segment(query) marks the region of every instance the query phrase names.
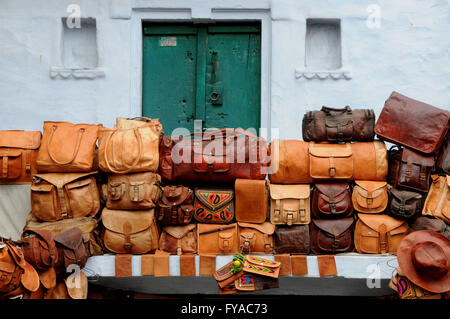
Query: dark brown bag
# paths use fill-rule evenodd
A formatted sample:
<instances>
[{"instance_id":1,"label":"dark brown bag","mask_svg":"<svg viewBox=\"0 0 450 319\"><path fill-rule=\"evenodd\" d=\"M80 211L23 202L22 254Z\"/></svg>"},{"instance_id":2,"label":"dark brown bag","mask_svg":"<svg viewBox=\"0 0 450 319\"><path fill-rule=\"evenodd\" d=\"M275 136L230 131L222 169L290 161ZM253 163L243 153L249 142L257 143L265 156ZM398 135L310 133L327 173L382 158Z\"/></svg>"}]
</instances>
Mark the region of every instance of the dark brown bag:
<instances>
[{"instance_id":1,"label":"dark brown bag","mask_svg":"<svg viewBox=\"0 0 450 319\"><path fill-rule=\"evenodd\" d=\"M442 172L448 174L446 175L450 175L450 130L443 143L436 161L436 172L438 173Z\"/></svg>"},{"instance_id":2,"label":"dark brown bag","mask_svg":"<svg viewBox=\"0 0 450 319\"><path fill-rule=\"evenodd\" d=\"M421 216L416 218L411 226L411 232L414 231L425 230L429 230L440 233L441 234L449 239L450 239L450 225L449 225L442 220L441 220L437 218L426 216Z\"/></svg>"},{"instance_id":3,"label":"dark brown bag","mask_svg":"<svg viewBox=\"0 0 450 319\"><path fill-rule=\"evenodd\" d=\"M55 266L55 270L59 276L64 277L68 274L72 272L68 267L71 265L78 265L80 269L84 267L87 261L88 253L85 248L83 241L82 231L78 228L73 228L59 234L54 237L58 251L58 262Z\"/></svg>"},{"instance_id":4,"label":"dark brown bag","mask_svg":"<svg viewBox=\"0 0 450 319\"><path fill-rule=\"evenodd\" d=\"M309 254L310 250L310 242L309 225L303 225L289 226L277 225L273 236L274 238L274 250L275 254Z\"/></svg>"},{"instance_id":5,"label":"dark brown bag","mask_svg":"<svg viewBox=\"0 0 450 319\"><path fill-rule=\"evenodd\" d=\"M328 219L350 217L353 212L352 196L351 189L348 183L315 183L313 189L311 208L314 217L321 219L321 218Z\"/></svg>"},{"instance_id":6,"label":"dark brown bag","mask_svg":"<svg viewBox=\"0 0 450 319\"><path fill-rule=\"evenodd\" d=\"M331 254L347 252L353 252L354 250L353 234L354 228L354 221L353 217L330 220L322 219L313 219L310 225L311 249L313 253L318 255L323 254Z\"/></svg>"},{"instance_id":7,"label":"dark brown bag","mask_svg":"<svg viewBox=\"0 0 450 319\"><path fill-rule=\"evenodd\" d=\"M394 188L390 188L389 193L388 214L396 218L403 219L415 218L421 214L422 208L422 195L416 192L401 190Z\"/></svg>"},{"instance_id":8,"label":"dark brown bag","mask_svg":"<svg viewBox=\"0 0 450 319\"><path fill-rule=\"evenodd\" d=\"M358 109L352 110L349 105L341 109L337 109L324 106L320 111L311 111L306 113L303 118L302 125L303 140L308 142L311 141L317 142L326 141L334 143L338 143L354 141L372 141L374 138L375 115L373 109Z\"/></svg>"},{"instance_id":9,"label":"dark brown bag","mask_svg":"<svg viewBox=\"0 0 450 319\"><path fill-rule=\"evenodd\" d=\"M422 192L428 192L429 190L431 173L434 166L434 156L425 156L413 151L408 148L400 148L393 146L389 151L389 162L388 183L399 189L405 189Z\"/></svg>"},{"instance_id":10,"label":"dark brown bag","mask_svg":"<svg viewBox=\"0 0 450 319\"><path fill-rule=\"evenodd\" d=\"M162 190L162 194L158 204L157 213L157 220L162 225L186 225L190 223L192 219L194 207L193 206L193 191L187 187L181 186L165 186Z\"/></svg>"},{"instance_id":11,"label":"dark brown bag","mask_svg":"<svg viewBox=\"0 0 450 319\"><path fill-rule=\"evenodd\" d=\"M51 231L43 229L41 230L32 230L24 230L21 237L21 245L25 258L31 265L40 270L45 270L49 268L53 267L57 264L58 260L58 253L54 239L53 233Z\"/></svg>"}]
</instances>

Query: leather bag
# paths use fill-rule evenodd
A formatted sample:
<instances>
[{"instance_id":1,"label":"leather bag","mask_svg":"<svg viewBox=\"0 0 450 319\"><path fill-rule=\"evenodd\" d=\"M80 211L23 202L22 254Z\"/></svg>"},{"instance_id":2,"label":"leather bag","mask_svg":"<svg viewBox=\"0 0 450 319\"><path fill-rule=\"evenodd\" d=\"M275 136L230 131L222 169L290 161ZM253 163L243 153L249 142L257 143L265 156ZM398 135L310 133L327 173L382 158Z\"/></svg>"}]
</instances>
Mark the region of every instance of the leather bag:
<instances>
[{"instance_id":1,"label":"leather bag","mask_svg":"<svg viewBox=\"0 0 450 319\"><path fill-rule=\"evenodd\" d=\"M353 217L348 217L346 218L334 219L330 220L324 219L312 219L310 226L310 243L312 252L317 255L350 252L354 251L353 237L354 225L354 221Z\"/></svg>"},{"instance_id":2,"label":"leather bag","mask_svg":"<svg viewBox=\"0 0 450 319\"><path fill-rule=\"evenodd\" d=\"M216 131L198 132L185 136L164 136L160 146L160 173L163 180L180 183L187 182L211 182L232 183L238 178L264 180L266 175L268 161L266 140L245 130L228 128Z\"/></svg>"},{"instance_id":3,"label":"leather bag","mask_svg":"<svg viewBox=\"0 0 450 319\"><path fill-rule=\"evenodd\" d=\"M198 249L198 254L228 255L233 255L238 253L239 247L238 231L237 227L237 223L225 225L205 224L197 223Z\"/></svg>"},{"instance_id":4,"label":"leather bag","mask_svg":"<svg viewBox=\"0 0 450 319\"><path fill-rule=\"evenodd\" d=\"M423 209L422 215L434 216L433 217L440 219L449 224L450 224L450 175L442 176L436 175L432 175L432 182L430 190L426 198Z\"/></svg>"},{"instance_id":5,"label":"leather bag","mask_svg":"<svg viewBox=\"0 0 450 319\"><path fill-rule=\"evenodd\" d=\"M437 153L446 135L449 128L450 112L413 99L409 98L394 91L386 101L374 128L375 132L379 138L395 144L401 145L426 154Z\"/></svg>"},{"instance_id":6,"label":"leather bag","mask_svg":"<svg viewBox=\"0 0 450 319\"><path fill-rule=\"evenodd\" d=\"M449 225L443 221L443 220L432 217L426 216L418 216L414 221L411 226L411 232L415 231L424 230L430 230L439 233L444 236L450 239L450 225Z\"/></svg>"},{"instance_id":7,"label":"leather bag","mask_svg":"<svg viewBox=\"0 0 450 319\"><path fill-rule=\"evenodd\" d=\"M310 111L305 114L302 121L302 132L303 140L308 142L311 141L316 142L327 141L333 143L339 143L355 141L370 141L374 139L374 135L375 115L373 109L356 109L352 110L350 106L339 109L323 106L320 111Z\"/></svg>"},{"instance_id":8,"label":"leather bag","mask_svg":"<svg viewBox=\"0 0 450 319\"><path fill-rule=\"evenodd\" d=\"M269 222L265 222L261 224L252 223L238 222L238 227L240 244L239 249L241 254L272 254L274 245L273 244L273 234L275 230L275 226Z\"/></svg>"},{"instance_id":9,"label":"leather bag","mask_svg":"<svg viewBox=\"0 0 450 319\"><path fill-rule=\"evenodd\" d=\"M85 124L74 124L67 122L63 122L45 121L43 128L43 135L36 162L38 172L89 172L94 170L94 157L99 128L103 125Z\"/></svg>"},{"instance_id":10,"label":"leather bag","mask_svg":"<svg viewBox=\"0 0 450 319\"><path fill-rule=\"evenodd\" d=\"M345 183L315 183L313 189L312 194L311 211L314 217L318 219L328 219L348 217L352 216L353 212L352 196L352 192L349 184L344 182Z\"/></svg>"},{"instance_id":11,"label":"leather bag","mask_svg":"<svg viewBox=\"0 0 450 319\"><path fill-rule=\"evenodd\" d=\"M270 184L270 219L271 223L277 225L284 224L288 225L307 224L311 221L310 212L310 188L309 184L287 185Z\"/></svg>"},{"instance_id":12,"label":"leather bag","mask_svg":"<svg viewBox=\"0 0 450 319\"><path fill-rule=\"evenodd\" d=\"M56 221L68 218L73 218L96 215L100 208L100 196L95 177L96 171L89 173L57 173L37 174L33 176L33 181L31 187L31 204L33 216L42 221Z\"/></svg>"},{"instance_id":13,"label":"leather bag","mask_svg":"<svg viewBox=\"0 0 450 319\"><path fill-rule=\"evenodd\" d=\"M279 282L278 278L273 278L261 275L246 273L241 276L235 280L234 284L237 291L242 291L246 292L251 291L256 291L273 288L279 288Z\"/></svg>"},{"instance_id":14,"label":"leather bag","mask_svg":"<svg viewBox=\"0 0 450 319\"><path fill-rule=\"evenodd\" d=\"M315 180L331 180L336 179L349 180L353 179L353 152L350 143L340 144L326 144L310 142L309 147L310 173L311 177Z\"/></svg>"},{"instance_id":15,"label":"leather bag","mask_svg":"<svg viewBox=\"0 0 450 319\"><path fill-rule=\"evenodd\" d=\"M277 254L309 254L310 250L310 242L309 225L283 226L281 225L276 227L273 237L274 237L274 252Z\"/></svg>"},{"instance_id":16,"label":"leather bag","mask_svg":"<svg viewBox=\"0 0 450 319\"><path fill-rule=\"evenodd\" d=\"M26 184L31 183L32 175L37 173L36 161L41 141L42 135L40 131L31 131L10 130L6 131L0 131L0 184Z\"/></svg>"},{"instance_id":17,"label":"leather bag","mask_svg":"<svg viewBox=\"0 0 450 319\"><path fill-rule=\"evenodd\" d=\"M103 229L101 237L105 248L109 251L115 253L138 254L143 254L154 251L158 249L159 235L159 231L154 214L154 209L138 211L140 210L131 211L119 210L111 210L104 208L102 212L102 219Z\"/></svg>"},{"instance_id":18,"label":"leather bag","mask_svg":"<svg viewBox=\"0 0 450 319\"><path fill-rule=\"evenodd\" d=\"M436 167L435 165L436 172L441 173L450 174L450 130L449 130L443 143L438 156L436 160Z\"/></svg>"},{"instance_id":19,"label":"leather bag","mask_svg":"<svg viewBox=\"0 0 450 319\"><path fill-rule=\"evenodd\" d=\"M422 194L416 192L401 190L392 187L389 191L389 202L387 211L389 215L395 218L402 219L409 219L414 218L420 215L422 210Z\"/></svg>"},{"instance_id":20,"label":"leather bag","mask_svg":"<svg viewBox=\"0 0 450 319\"><path fill-rule=\"evenodd\" d=\"M173 186L169 185L163 187L159 203L157 209L157 216L158 222L162 225L186 225L190 223L192 219L194 210L193 201L193 191L189 187L181 186Z\"/></svg>"},{"instance_id":21,"label":"leather bag","mask_svg":"<svg viewBox=\"0 0 450 319\"><path fill-rule=\"evenodd\" d=\"M196 188L194 191L194 217L198 222L205 223L211 223L224 224L229 223L234 220L235 213L234 204L234 192L232 188Z\"/></svg>"},{"instance_id":22,"label":"leather bag","mask_svg":"<svg viewBox=\"0 0 450 319\"><path fill-rule=\"evenodd\" d=\"M388 154L385 143L381 141L376 140L372 142L363 142L351 143L354 163L353 166L353 179L356 180L381 181L386 181L386 177L388 173Z\"/></svg>"},{"instance_id":23,"label":"leather bag","mask_svg":"<svg viewBox=\"0 0 450 319\"><path fill-rule=\"evenodd\" d=\"M53 267L57 264L58 260L58 253L54 239L53 233L48 230L26 230L22 232L21 241L21 247L23 251L26 261L30 263L34 267L40 270L45 270L49 268Z\"/></svg>"},{"instance_id":24,"label":"leather bag","mask_svg":"<svg viewBox=\"0 0 450 319\"><path fill-rule=\"evenodd\" d=\"M358 214L358 218L355 229L354 238L355 246L358 253L363 254L383 254L387 253L392 254L396 254L397 249L402 239L408 234L409 230L408 223L404 220L400 220L384 214Z\"/></svg>"},{"instance_id":25,"label":"leather bag","mask_svg":"<svg viewBox=\"0 0 450 319\"><path fill-rule=\"evenodd\" d=\"M355 181L355 185L353 189L352 197L352 201L354 209L359 212L364 213L381 213L385 211L388 204L389 199L388 190L389 186L386 182L374 181Z\"/></svg>"},{"instance_id":26,"label":"leather bag","mask_svg":"<svg viewBox=\"0 0 450 319\"><path fill-rule=\"evenodd\" d=\"M168 226L162 227L161 235L159 241L159 249L170 253L178 255L187 254L197 254L197 224L187 224L189 225L172 226Z\"/></svg>"},{"instance_id":27,"label":"leather bag","mask_svg":"<svg viewBox=\"0 0 450 319\"><path fill-rule=\"evenodd\" d=\"M237 179L235 183L235 213L237 222L260 223L265 222L268 216L268 197L269 192L267 182L266 180L255 180Z\"/></svg>"},{"instance_id":28,"label":"leather bag","mask_svg":"<svg viewBox=\"0 0 450 319\"><path fill-rule=\"evenodd\" d=\"M106 200L106 207L110 209L133 210L140 210L154 208L159 200L161 190L160 186L161 182L161 178L158 174L150 172L145 172L141 173L119 174L112 174L108 175L108 183L102 185L103 196Z\"/></svg>"},{"instance_id":29,"label":"leather bag","mask_svg":"<svg viewBox=\"0 0 450 319\"><path fill-rule=\"evenodd\" d=\"M58 261L55 267L57 275L65 277L65 274L68 274L72 272L70 268L67 268L71 265L76 265L80 267L80 269L84 267L87 261L89 254L85 247L83 240L83 235L80 229L75 227L59 234L54 236L54 240L58 251Z\"/></svg>"}]
</instances>

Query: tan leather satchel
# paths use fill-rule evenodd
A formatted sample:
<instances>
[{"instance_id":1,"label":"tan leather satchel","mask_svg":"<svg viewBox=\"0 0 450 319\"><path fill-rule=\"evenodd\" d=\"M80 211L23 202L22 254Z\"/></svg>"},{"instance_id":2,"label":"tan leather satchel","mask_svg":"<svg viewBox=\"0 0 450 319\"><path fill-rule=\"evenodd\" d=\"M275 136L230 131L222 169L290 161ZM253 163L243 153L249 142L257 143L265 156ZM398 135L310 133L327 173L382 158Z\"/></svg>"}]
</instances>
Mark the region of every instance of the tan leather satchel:
<instances>
[{"instance_id":1,"label":"tan leather satchel","mask_svg":"<svg viewBox=\"0 0 450 319\"><path fill-rule=\"evenodd\" d=\"M310 174L314 180L332 180L336 179L345 180L349 180L353 179L353 152L350 143L340 144L316 143L310 141L309 146Z\"/></svg>"},{"instance_id":2,"label":"tan leather satchel","mask_svg":"<svg viewBox=\"0 0 450 319\"><path fill-rule=\"evenodd\" d=\"M351 143L353 158L353 178L356 180L385 181L388 173L388 153L384 142L376 140L372 142L363 142Z\"/></svg>"},{"instance_id":3,"label":"tan leather satchel","mask_svg":"<svg viewBox=\"0 0 450 319\"><path fill-rule=\"evenodd\" d=\"M33 181L31 187L31 201L32 213L38 220L50 222L68 218L73 218L96 215L100 208L100 195L94 175L98 172L92 172L90 173L57 173L37 174L33 176Z\"/></svg>"},{"instance_id":4,"label":"tan leather satchel","mask_svg":"<svg viewBox=\"0 0 450 319\"><path fill-rule=\"evenodd\" d=\"M117 253L138 254L142 254L154 251L158 249L159 231L154 214L154 209L129 211L121 210L111 210L104 207L101 217L103 225L103 229L101 237L105 248L111 252Z\"/></svg>"},{"instance_id":5,"label":"tan leather satchel","mask_svg":"<svg viewBox=\"0 0 450 319\"><path fill-rule=\"evenodd\" d=\"M311 219L310 214L310 184L284 185L270 184L270 220L272 224L285 224L289 225L304 224L309 224Z\"/></svg>"},{"instance_id":6,"label":"tan leather satchel","mask_svg":"<svg viewBox=\"0 0 450 319\"><path fill-rule=\"evenodd\" d=\"M426 215L433 216L437 218L442 220L450 225L450 175L442 176L436 175L432 175L432 182L430 190L425 201L423 210L422 211L422 215Z\"/></svg>"},{"instance_id":7,"label":"tan leather satchel","mask_svg":"<svg viewBox=\"0 0 450 319\"><path fill-rule=\"evenodd\" d=\"M239 249L241 254L272 254L274 246L273 241L273 234L275 230L275 226L269 222L265 222L260 224L252 223L238 222L238 226L240 242Z\"/></svg>"},{"instance_id":8,"label":"tan leather satchel","mask_svg":"<svg viewBox=\"0 0 450 319\"><path fill-rule=\"evenodd\" d=\"M123 174L137 172L157 172L159 165L159 144L163 134L162 127L158 120L141 121L133 120L120 120L116 126L112 129L102 127L99 130L99 166L102 171L119 174Z\"/></svg>"},{"instance_id":9,"label":"tan leather satchel","mask_svg":"<svg viewBox=\"0 0 450 319\"><path fill-rule=\"evenodd\" d=\"M198 240L197 238L198 246L198 254L227 255L232 255L238 253L239 243L238 236L237 223L227 224L229 225L211 224L203 224L199 223L197 231Z\"/></svg>"},{"instance_id":10,"label":"tan leather satchel","mask_svg":"<svg viewBox=\"0 0 450 319\"><path fill-rule=\"evenodd\" d=\"M390 216L383 214L358 214L358 219L356 224L354 236L355 246L358 253L365 254L383 254L387 253L392 254L396 254L397 249L402 239L408 234L409 230L407 222L403 220L396 219Z\"/></svg>"},{"instance_id":11,"label":"tan leather satchel","mask_svg":"<svg viewBox=\"0 0 450 319\"><path fill-rule=\"evenodd\" d=\"M257 180L237 179L235 183L235 219L240 222L259 223L265 222L268 216L268 188L266 180Z\"/></svg>"},{"instance_id":12,"label":"tan leather satchel","mask_svg":"<svg viewBox=\"0 0 450 319\"><path fill-rule=\"evenodd\" d=\"M138 210L154 208L160 197L161 191L160 185L161 181L160 175L150 172L145 172L143 173L119 174L112 174L108 175L108 183L103 185L102 186L103 195L106 200L106 207L110 209Z\"/></svg>"},{"instance_id":13,"label":"tan leather satchel","mask_svg":"<svg viewBox=\"0 0 450 319\"><path fill-rule=\"evenodd\" d=\"M44 123L42 140L37 159L37 166L38 172L91 172L94 168L94 156L99 127L102 127L101 123L97 125L91 124L74 124L67 122L61 122L45 121Z\"/></svg>"},{"instance_id":14,"label":"tan leather satchel","mask_svg":"<svg viewBox=\"0 0 450 319\"><path fill-rule=\"evenodd\" d=\"M26 184L31 183L32 175L37 173L36 162L39 147L40 147L42 135L40 131L30 131L10 130L8 131L0 131L0 184Z\"/></svg>"},{"instance_id":15,"label":"tan leather satchel","mask_svg":"<svg viewBox=\"0 0 450 319\"><path fill-rule=\"evenodd\" d=\"M159 241L159 249L170 253L178 255L185 254L196 254L197 250L197 224L187 224L189 225L173 226L166 226L162 228L162 232Z\"/></svg>"},{"instance_id":16,"label":"tan leather satchel","mask_svg":"<svg viewBox=\"0 0 450 319\"><path fill-rule=\"evenodd\" d=\"M385 182L375 181L355 181L355 185L353 189L352 197L352 201L354 209L359 212L364 213L380 213L384 212L388 204L389 200L388 189L389 185Z\"/></svg>"}]
</instances>

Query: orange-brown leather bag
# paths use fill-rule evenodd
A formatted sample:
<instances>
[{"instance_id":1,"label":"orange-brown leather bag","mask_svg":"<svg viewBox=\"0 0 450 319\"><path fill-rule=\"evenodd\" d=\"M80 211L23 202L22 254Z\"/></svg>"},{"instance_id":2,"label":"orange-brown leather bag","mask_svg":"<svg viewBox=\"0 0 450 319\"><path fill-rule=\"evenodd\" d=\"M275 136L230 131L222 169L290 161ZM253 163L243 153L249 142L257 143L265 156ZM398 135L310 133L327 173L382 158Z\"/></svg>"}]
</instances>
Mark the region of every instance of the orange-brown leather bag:
<instances>
[{"instance_id":1,"label":"orange-brown leather bag","mask_svg":"<svg viewBox=\"0 0 450 319\"><path fill-rule=\"evenodd\" d=\"M103 125L87 124L74 124L67 122L44 121L43 136L36 163L38 172L91 172L94 168L94 159L98 130Z\"/></svg>"},{"instance_id":2,"label":"orange-brown leather bag","mask_svg":"<svg viewBox=\"0 0 450 319\"><path fill-rule=\"evenodd\" d=\"M7 131L0 131L0 184L24 184L31 183L32 175L37 173L36 162L39 147L40 147L42 135L40 131L31 131L9 130Z\"/></svg>"},{"instance_id":3,"label":"orange-brown leather bag","mask_svg":"<svg viewBox=\"0 0 450 319\"><path fill-rule=\"evenodd\" d=\"M356 180L385 181L388 173L388 153L384 142L376 140L372 142L363 142L351 143L353 158L353 178Z\"/></svg>"},{"instance_id":4,"label":"orange-brown leather bag","mask_svg":"<svg viewBox=\"0 0 450 319\"><path fill-rule=\"evenodd\" d=\"M387 253L392 254L396 254L397 249L401 241L409 232L409 227L406 221L393 218L393 217L383 214L358 214L358 218L355 229L354 236L355 247L358 253L363 254L383 254Z\"/></svg>"},{"instance_id":5,"label":"orange-brown leather bag","mask_svg":"<svg viewBox=\"0 0 450 319\"><path fill-rule=\"evenodd\" d=\"M34 175L31 187L31 204L33 216L42 221L56 221L68 218L73 218L96 215L100 208L100 196L95 177L93 176L97 172L89 173L56 173L38 174Z\"/></svg>"},{"instance_id":6,"label":"orange-brown leather bag","mask_svg":"<svg viewBox=\"0 0 450 319\"><path fill-rule=\"evenodd\" d=\"M349 180L353 179L353 152L350 143L340 144L316 143L310 141L309 146L310 176L315 180Z\"/></svg>"},{"instance_id":7,"label":"orange-brown leather bag","mask_svg":"<svg viewBox=\"0 0 450 319\"><path fill-rule=\"evenodd\" d=\"M197 224L187 224L189 225L172 226L168 226L162 227L161 235L159 241L159 249L170 253L178 255L185 254L196 254L197 250Z\"/></svg>"},{"instance_id":8,"label":"orange-brown leather bag","mask_svg":"<svg viewBox=\"0 0 450 319\"><path fill-rule=\"evenodd\" d=\"M240 253L245 254L272 254L274 246L273 241L273 234L275 230L275 226L269 222L265 222L260 224L252 223L238 222L238 227L240 243L239 247Z\"/></svg>"},{"instance_id":9,"label":"orange-brown leather bag","mask_svg":"<svg viewBox=\"0 0 450 319\"><path fill-rule=\"evenodd\" d=\"M269 184L270 192L270 222L273 224L280 225L284 224L288 225L307 224L311 221L310 204L310 184L285 185Z\"/></svg>"},{"instance_id":10,"label":"orange-brown leather bag","mask_svg":"<svg viewBox=\"0 0 450 319\"><path fill-rule=\"evenodd\" d=\"M207 224L203 224L199 223L197 231L198 241L198 254L227 255L232 255L238 253L239 243L237 225L237 223L227 224L229 225Z\"/></svg>"},{"instance_id":11,"label":"orange-brown leather bag","mask_svg":"<svg viewBox=\"0 0 450 319\"><path fill-rule=\"evenodd\" d=\"M235 217L238 222L261 223L265 222L268 216L268 186L266 180L257 180L237 179L235 182Z\"/></svg>"},{"instance_id":12,"label":"orange-brown leather bag","mask_svg":"<svg viewBox=\"0 0 450 319\"><path fill-rule=\"evenodd\" d=\"M58 253L54 239L53 233L51 231L42 229L44 230L27 230L23 231L21 238L21 246L24 253L25 258L31 265L40 270L45 270L49 268L53 267L57 264L58 260Z\"/></svg>"},{"instance_id":13,"label":"orange-brown leather bag","mask_svg":"<svg viewBox=\"0 0 450 319\"><path fill-rule=\"evenodd\" d=\"M364 213L381 213L385 211L389 201L388 189L389 185L385 182L377 181L355 181L355 185L353 189L352 197L352 201L354 209L359 212Z\"/></svg>"},{"instance_id":14,"label":"orange-brown leather bag","mask_svg":"<svg viewBox=\"0 0 450 319\"><path fill-rule=\"evenodd\" d=\"M154 251L158 249L159 235L159 231L154 214L154 209L129 211L121 210L110 210L104 207L101 218L103 225L102 238L104 247L111 252L117 253L138 254L142 254Z\"/></svg>"},{"instance_id":15,"label":"orange-brown leather bag","mask_svg":"<svg viewBox=\"0 0 450 319\"><path fill-rule=\"evenodd\" d=\"M422 215L427 215L435 217L442 220L448 224L450 224L450 175L443 176L435 175L431 175L432 183L428 194L425 201L423 210L422 211Z\"/></svg>"}]
</instances>

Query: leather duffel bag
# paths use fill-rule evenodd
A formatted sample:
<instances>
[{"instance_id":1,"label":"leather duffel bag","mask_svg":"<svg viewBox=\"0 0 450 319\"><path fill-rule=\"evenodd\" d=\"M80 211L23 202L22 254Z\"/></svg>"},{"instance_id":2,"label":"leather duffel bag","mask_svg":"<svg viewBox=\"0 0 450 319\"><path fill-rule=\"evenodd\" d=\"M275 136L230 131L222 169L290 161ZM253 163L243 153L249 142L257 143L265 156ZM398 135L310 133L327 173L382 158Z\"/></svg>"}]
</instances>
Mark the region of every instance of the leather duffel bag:
<instances>
[{"instance_id":1,"label":"leather duffel bag","mask_svg":"<svg viewBox=\"0 0 450 319\"><path fill-rule=\"evenodd\" d=\"M228 224L228 225L205 224L199 223L197 226L197 232L198 254L227 255L233 255L238 253L239 247L239 241L238 236L237 223Z\"/></svg>"},{"instance_id":2,"label":"leather duffel bag","mask_svg":"<svg viewBox=\"0 0 450 319\"><path fill-rule=\"evenodd\" d=\"M194 193L194 217L198 222L205 223L226 224L232 222L234 219L235 214L234 203L234 192L233 188L225 187L221 188L213 187L209 187L205 188L195 188Z\"/></svg>"},{"instance_id":3,"label":"leather duffel bag","mask_svg":"<svg viewBox=\"0 0 450 319\"><path fill-rule=\"evenodd\" d=\"M159 249L173 254L179 255L184 254L197 254L197 224L187 224L189 225L170 226L166 226L162 227L161 235L159 241Z\"/></svg>"},{"instance_id":4,"label":"leather duffel bag","mask_svg":"<svg viewBox=\"0 0 450 319\"><path fill-rule=\"evenodd\" d=\"M390 96L386 101L374 128L375 132L380 139L396 144L404 146L425 154L437 153L446 135L449 128L450 112L407 97L396 92L392 92Z\"/></svg>"},{"instance_id":5,"label":"leather duffel bag","mask_svg":"<svg viewBox=\"0 0 450 319\"><path fill-rule=\"evenodd\" d=\"M32 175L37 173L36 161L41 141L42 135L40 131L31 131L10 130L6 131L0 131L0 184L26 184L31 183Z\"/></svg>"},{"instance_id":6,"label":"leather duffel bag","mask_svg":"<svg viewBox=\"0 0 450 319\"><path fill-rule=\"evenodd\" d=\"M449 131L440 150L436 160L436 164L435 168L437 173L441 173L450 174L450 129Z\"/></svg>"},{"instance_id":7,"label":"leather duffel bag","mask_svg":"<svg viewBox=\"0 0 450 319\"><path fill-rule=\"evenodd\" d=\"M54 236L54 241L55 241L58 253L58 261L55 267L56 272L58 276L62 277L73 272L69 267L71 265L77 265L82 269L85 265L89 256L89 254L85 247L83 240L83 235L80 229L76 227L58 234Z\"/></svg>"},{"instance_id":8,"label":"leather duffel bag","mask_svg":"<svg viewBox=\"0 0 450 319\"><path fill-rule=\"evenodd\" d=\"M324 183L315 183L313 187L311 206L311 211L314 217L318 219L329 219L349 217L353 214L352 192L348 183Z\"/></svg>"},{"instance_id":9,"label":"leather duffel bag","mask_svg":"<svg viewBox=\"0 0 450 319\"><path fill-rule=\"evenodd\" d=\"M267 182L266 180L257 180L237 179L235 183L235 217L238 222L259 223L265 222L268 216L268 194L269 192Z\"/></svg>"},{"instance_id":10,"label":"leather duffel bag","mask_svg":"<svg viewBox=\"0 0 450 319\"><path fill-rule=\"evenodd\" d=\"M324 219L313 219L310 224L310 239L311 251L315 254L319 255L324 254L331 254L347 252L353 252L354 250L353 236L354 226L354 217L345 217L347 218L334 219L330 220Z\"/></svg>"},{"instance_id":11,"label":"leather duffel bag","mask_svg":"<svg viewBox=\"0 0 450 319\"><path fill-rule=\"evenodd\" d=\"M302 132L303 140L308 142L311 141L316 142L327 141L333 143L339 143L355 141L370 141L374 139L374 135L375 115L373 109L356 109L352 110L350 106L339 109L323 106L320 111L310 111L305 114L302 121Z\"/></svg>"},{"instance_id":12,"label":"leather duffel bag","mask_svg":"<svg viewBox=\"0 0 450 319\"><path fill-rule=\"evenodd\" d=\"M121 253L132 254L143 254L155 251L158 247L159 239L159 231L154 214L154 209L138 211L140 210L131 211L121 210L111 210L104 208L101 216L103 227L101 236L105 249L111 252L121 254Z\"/></svg>"},{"instance_id":13,"label":"leather duffel bag","mask_svg":"<svg viewBox=\"0 0 450 319\"><path fill-rule=\"evenodd\" d=\"M288 225L307 224L311 221L310 206L310 184L285 185L270 184L270 219L271 223L277 225L284 224Z\"/></svg>"},{"instance_id":14,"label":"leather duffel bag","mask_svg":"<svg viewBox=\"0 0 450 319\"><path fill-rule=\"evenodd\" d=\"M268 161L266 140L242 129L223 129L215 131L193 133L186 136L164 136L160 146L160 173L163 180L180 183L187 182L210 182L233 183L237 178L262 180L266 177Z\"/></svg>"},{"instance_id":15,"label":"leather duffel bag","mask_svg":"<svg viewBox=\"0 0 450 319\"><path fill-rule=\"evenodd\" d=\"M450 175L442 176L436 175L432 175L432 182L430 190L426 198L422 212L422 215L426 215L435 217L444 221L450 225Z\"/></svg>"},{"instance_id":16,"label":"leather duffel bag","mask_svg":"<svg viewBox=\"0 0 450 319\"><path fill-rule=\"evenodd\" d=\"M354 235L355 246L358 253L363 254L383 254L387 253L392 254L396 254L397 249L402 239L408 234L409 230L408 223L404 220L400 220L384 214L358 214Z\"/></svg>"},{"instance_id":17,"label":"leather duffel bag","mask_svg":"<svg viewBox=\"0 0 450 319\"><path fill-rule=\"evenodd\" d=\"M43 135L36 162L38 172L89 172L95 169L95 165L94 160L99 128L103 125L87 124L74 124L67 122L62 122L44 121Z\"/></svg>"},{"instance_id":18,"label":"leather duffel bag","mask_svg":"<svg viewBox=\"0 0 450 319\"><path fill-rule=\"evenodd\" d=\"M245 254L272 254L274 246L273 241L273 234L275 230L275 226L269 222L264 222L259 224L253 223L238 222L238 228L240 244L239 245L239 249L240 253Z\"/></svg>"},{"instance_id":19,"label":"leather duffel bag","mask_svg":"<svg viewBox=\"0 0 450 319\"><path fill-rule=\"evenodd\" d=\"M108 180L107 184L102 185L103 196L106 201L106 207L110 209L139 210L154 208L159 200L161 191L160 187L161 179L158 174L150 172L144 172L142 173L118 174L112 174L108 175Z\"/></svg>"},{"instance_id":20,"label":"leather duffel bag","mask_svg":"<svg viewBox=\"0 0 450 319\"><path fill-rule=\"evenodd\" d=\"M192 219L194 210L193 201L193 191L188 187L179 185L177 186L167 185L162 188L162 193L157 208L157 220L162 225L186 225L190 223Z\"/></svg>"},{"instance_id":21,"label":"leather duffel bag","mask_svg":"<svg viewBox=\"0 0 450 319\"><path fill-rule=\"evenodd\" d=\"M100 196L95 177L96 171L89 173L57 173L37 174L33 176L33 181L31 187L31 204L33 216L42 221L56 221L68 218L73 218L96 215L100 209Z\"/></svg>"},{"instance_id":22,"label":"leather duffel bag","mask_svg":"<svg viewBox=\"0 0 450 319\"><path fill-rule=\"evenodd\" d=\"M57 264L58 260L58 253L54 239L54 236L52 232L44 229L40 230L29 230L31 229L23 231L21 238L21 247L23 251L25 258L31 265L40 270L45 270L49 268L53 267Z\"/></svg>"},{"instance_id":23,"label":"leather duffel bag","mask_svg":"<svg viewBox=\"0 0 450 319\"><path fill-rule=\"evenodd\" d=\"M353 179L356 180L381 181L385 181L388 173L388 154L385 143L378 140L371 142L363 142L351 143L352 152L354 161L353 166Z\"/></svg>"},{"instance_id":24,"label":"leather duffel bag","mask_svg":"<svg viewBox=\"0 0 450 319\"><path fill-rule=\"evenodd\" d=\"M409 219L414 218L420 215L422 211L422 195L416 192L401 190L392 187L389 191L389 202L387 210L388 214L395 218L402 219Z\"/></svg>"},{"instance_id":25,"label":"leather duffel bag","mask_svg":"<svg viewBox=\"0 0 450 319\"><path fill-rule=\"evenodd\" d=\"M277 225L273 236L274 238L274 254L309 254L310 250L310 242L309 225L299 225L291 226L281 225Z\"/></svg>"},{"instance_id":26,"label":"leather duffel bag","mask_svg":"<svg viewBox=\"0 0 450 319\"><path fill-rule=\"evenodd\" d=\"M389 186L386 182L374 181L355 181L355 185L353 189L352 197L352 201L354 209L358 212L365 213L381 213L385 211L388 204L389 199L388 190Z\"/></svg>"}]
</instances>

